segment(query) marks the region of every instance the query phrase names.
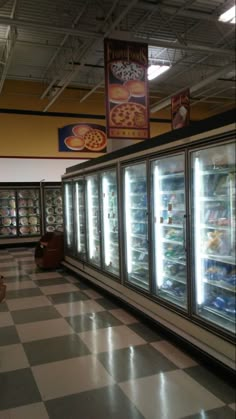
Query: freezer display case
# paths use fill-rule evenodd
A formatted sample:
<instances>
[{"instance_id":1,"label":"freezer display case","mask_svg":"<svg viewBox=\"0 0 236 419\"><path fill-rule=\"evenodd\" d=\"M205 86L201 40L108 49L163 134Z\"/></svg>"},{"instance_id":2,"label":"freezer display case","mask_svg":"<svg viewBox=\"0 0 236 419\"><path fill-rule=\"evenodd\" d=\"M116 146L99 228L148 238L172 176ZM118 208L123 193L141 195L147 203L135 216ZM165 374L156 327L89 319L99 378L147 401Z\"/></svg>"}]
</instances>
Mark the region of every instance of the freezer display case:
<instances>
[{"instance_id":1,"label":"freezer display case","mask_svg":"<svg viewBox=\"0 0 236 419\"><path fill-rule=\"evenodd\" d=\"M192 206L193 218L192 233L194 249L193 260L194 269L193 274L195 285L195 314L200 317L224 329L235 332L235 299L236 287L235 222L236 179L235 174L235 143L231 143L200 149L191 153L192 171Z\"/></svg>"},{"instance_id":2,"label":"freezer display case","mask_svg":"<svg viewBox=\"0 0 236 419\"><path fill-rule=\"evenodd\" d=\"M102 241L103 245L102 260L103 269L108 272L118 277L120 276L119 233L118 206L117 185L117 175L116 170L112 169L101 173L101 183L102 189L101 193L102 199Z\"/></svg>"},{"instance_id":3,"label":"freezer display case","mask_svg":"<svg viewBox=\"0 0 236 419\"><path fill-rule=\"evenodd\" d=\"M67 254L73 255L74 251L74 234L73 205L74 205L73 200L73 183L71 182L66 182L64 185L64 221L65 245L65 251L69 253Z\"/></svg>"},{"instance_id":4,"label":"freezer display case","mask_svg":"<svg viewBox=\"0 0 236 419\"><path fill-rule=\"evenodd\" d=\"M15 190L7 189L0 189L0 239L6 237L16 237L17 235L17 228L16 207L16 192Z\"/></svg>"},{"instance_id":5,"label":"freezer display case","mask_svg":"<svg viewBox=\"0 0 236 419\"><path fill-rule=\"evenodd\" d=\"M127 281L132 284L145 290L149 290L149 257L148 232L147 180L146 162L145 162L123 167L124 191L124 220L125 252Z\"/></svg>"},{"instance_id":6,"label":"freezer display case","mask_svg":"<svg viewBox=\"0 0 236 419\"><path fill-rule=\"evenodd\" d=\"M15 243L34 242L38 240L38 237L47 232L59 231L63 231L63 219L62 196L61 184L58 182L46 183L34 183L12 184L4 183L0 184L0 245Z\"/></svg>"},{"instance_id":7,"label":"freezer display case","mask_svg":"<svg viewBox=\"0 0 236 419\"><path fill-rule=\"evenodd\" d=\"M75 216L76 246L75 244L76 252L76 256L82 260L86 260L86 251L87 253L86 244L86 231L85 208L85 184L83 176L75 181Z\"/></svg>"},{"instance_id":8,"label":"freezer display case","mask_svg":"<svg viewBox=\"0 0 236 419\"><path fill-rule=\"evenodd\" d=\"M87 202L86 209L87 231L87 239L88 257L88 261L92 264L101 267L101 235L100 218L99 181L98 174L93 175L89 175L85 177L86 183L86 192Z\"/></svg>"},{"instance_id":9,"label":"freezer display case","mask_svg":"<svg viewBox=\"0 0 236 419\"><path fill-rule=\"evenodd\" d=\"M44 222L46 232L63 231L63 217L62 196L62 192L60 187L49 187L49 186L44 188L44 209L45 213Z\"/></svg>"},{"instance_id":10,"label":"freezer display case","mask_svg":"<svg viewBox=\"0 0 236 419\"><path fill-rule=\"evenodd\" d=\"M154 243L153 254L153 265L155 282L154 285L154 292L161 298L186 309L187 307L187 282L186 259L186 218L185 195L185 154L181 154L155 160L151 162L152 196L153 219L152 219Z\"/></svg>"},{"instance_id":11,"label":"freezer display case","mask_svg":"<svg viewBox=\"0 0 236 419\"><path fill-rule=\"evenodd\" d=\"M231 111L197 124L159 136L69 168L63 178L63 183L73 183L74 199L64 196L65 210L70 212L70 227L75 235L70 252L66 250L64 264L81 276L107 291L132 308L136 309L181 340L189 343L190 347L199 348L199 352L207 354L207 361L214 359L221 365L233 370L235 366L235 323L236 263L235 259L236 229L236 188L235 159L236 145L235 114ZM77 249L79 241L83 246L80 254ZM84 243L83 233L84 229L86 238Z\"/></svg>"}]
</instances>

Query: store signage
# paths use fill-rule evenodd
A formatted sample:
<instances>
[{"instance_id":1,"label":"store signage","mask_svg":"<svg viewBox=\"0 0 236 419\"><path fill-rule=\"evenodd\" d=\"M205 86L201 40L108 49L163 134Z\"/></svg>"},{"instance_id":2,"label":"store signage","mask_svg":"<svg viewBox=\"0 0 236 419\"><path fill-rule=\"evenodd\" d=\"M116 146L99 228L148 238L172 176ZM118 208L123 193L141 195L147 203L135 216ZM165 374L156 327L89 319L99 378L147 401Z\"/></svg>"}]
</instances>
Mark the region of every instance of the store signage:
<instances>
[{"instance_id":1,"label":"store signage","mask_svg":"<svg viewBox=\"0 0 236 419\"><path fill-rule=\"evenodd\" d=\"M68 125L58 129L59 143L59 152L73 152L77 151L84 152L93 152L105 153L107 146L107 140L106 131L105 127L100 125L95 124L91 124L77 123L79 124Z\"/></svg>"},{"instance_id":2,"label":"store signage","mask_svg":"<svg viewBox=\"0 0 236 419\"><path fill-rule=\"evenodd\" d=\"M148 44L143 44L109 39L105 39L104 44L104 50L106 98L106 109L107 131L108 138L131 139L149 139L149 111L148 88L147 78L148 58Z\"/></svg>"},{"instance_id":3,"label":"store signage","mask_svg":"<svg viewBox=\"0 0 236 419\"><path fill-rule=\"evenodd\" d=\"M173 130L184 127L188 125L189 125L190 117L190 93L189 89L187 89L183 91L176 95L171 98L171 110L172 124L172 128Z\"/></svg>"}]
</instances>

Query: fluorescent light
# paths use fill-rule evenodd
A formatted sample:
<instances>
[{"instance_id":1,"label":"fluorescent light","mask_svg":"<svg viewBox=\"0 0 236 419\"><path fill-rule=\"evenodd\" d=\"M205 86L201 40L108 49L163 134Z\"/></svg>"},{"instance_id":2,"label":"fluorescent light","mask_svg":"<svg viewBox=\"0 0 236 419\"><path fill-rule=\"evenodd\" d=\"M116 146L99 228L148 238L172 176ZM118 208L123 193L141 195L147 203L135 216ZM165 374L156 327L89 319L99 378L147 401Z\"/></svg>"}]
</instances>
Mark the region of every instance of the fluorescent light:
<instances>
[{"instance_id":1,"label":"fluorescent light","mask_svg":"<svg viewBox=\"0 0 236 419\"><path fill-rule=\"evenodd\" d=\"M89 237L89 257L91 260L94 256L95 244L94 232L93 227L94 227L93 218L92 197L92 180L89 178L87 182L87 187L88 207L88 217Z\"/></svg>"},{"instance_id":2,"label":"fluorescent light","mask_svg":"<svg viewBox=\"0 0 236 419\"><path fill-rule=\"evenodd\" d=\"M128 170L130 169L126 169L125 176L125 211L126 231L126 246L127 266L127 270L128 274L132 274L132 257L131 238L131 232L132 234L131 227L131 191L130 180L130 176Z\"/></svg>"},{"instance_id":3,"label":"fluorescent light","mask_svg":"<svg viewBox=\"0 0 236 419\"><path fill-rule=\"evenodd\" d=\"M170 66L164 65L152 65L148 67L148 80L151 80L157 77L166 71L170 68Z\"/></svg>"},{"instance_id":4,"label":"fluorescent light","mask_svg":"<svg viewBox=\"0 0 236 419\"><path fill-rule=\"evenodd\" d=\"M80 220L80 214L79 197L79 190L78 181L76 184L76 208L77 226L76 224L77 230L77 251L80 252L81 252L81 240L80 235L81 237Z\"/></svg>"},{"instance_id":5,"label":"fluorescent light","mask_svg":"<svg viewBox=\"0 0 236 419\"><path fill-rule=\"evenodd\" d=\"M198 305L204 304L204 287L202 273L201 255L202 255L201 231L200 227L201 223L201 202L199 198L201 195L201 184L202 180L201 175L201 168L200 161L198 156L196 156L194 164L195 171L194 176L194 194L195 194L194 198L195 212L194 211L195 219L195 232L194 230L195 237L195 268L197 301Z\"/></svg>"},{"instance_id":6,"label":"fluorescent light","mask_svg":"<svg viewBox=\"0 0 236 419\"><path fill-rule=\"evenodd\" d=\"M110 249L111 245L110 240L110 232L109 213L109 209L108 184L108 179L104 176L102 180L103 196L103 218L104 238L104 246L105 262L106 266L109 266L111 261L110 254Z\"/></svg>"},{"instance_id":7,"label":"fluorescent light","mask_svg":"<svg viewBox=\"0 0 236 419\"><path fill-rule=\"evenodd\" d=\"M222 14L220 15L219 20L220 21L222 22L233 23L235 24L235 19L236 9L235 5L228 10Z\"/></svg>"},{"instance_id":8,"label":"fluorescent light","mask_svg":"<svg viewBox=\"0 0 236 419\"><path fill-rule=\"evenodd\" d=\"M65 193L66 211L66 236L68 247L71 247L72 244L71 239L71 211L69 190L69 186L67 183L65 186Z\"/></svg>"},{"instance_id":9,"label":"fluorescent light","mask_svg":"<svg viewBox=\"0 0 236 419\"><path fill-rule=\"evenodd\" d=\"M163 265L163 244L162 246L163 239L162 234L163 236L163 230L160 219L161 215L160 190L160 182L159 175L160 177L160 172L158 164L154 168L154 206L155 214L154 212L155 226L155 262L156 276L156 280L158 288L162 288L164 278Z\"/></svg>"}]
</instances>

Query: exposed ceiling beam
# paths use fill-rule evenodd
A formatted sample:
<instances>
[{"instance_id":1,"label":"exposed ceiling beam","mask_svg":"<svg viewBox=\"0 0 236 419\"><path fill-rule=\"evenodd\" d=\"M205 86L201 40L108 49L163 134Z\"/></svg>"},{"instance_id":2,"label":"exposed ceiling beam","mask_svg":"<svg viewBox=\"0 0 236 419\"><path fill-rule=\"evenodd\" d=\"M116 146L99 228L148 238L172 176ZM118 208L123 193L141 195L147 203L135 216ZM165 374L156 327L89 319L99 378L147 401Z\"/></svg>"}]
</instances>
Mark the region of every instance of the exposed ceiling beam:
<instances>
[{"instance_id":1,"label":"exposed ceiling beam","mask_svg":"<svg viewBox=\"0 0 236 419\"><path fill-rule=\"evenodd\" d=\"M161 40L154 38L150 37L146 37L136 34L132 34L127 31L113 31L111 36L116 39L127 40L137 42L137 41L141 42L142 41L147 43L151 46L154 46L162 48L175 49L179 49L183 50L192 51L191 50L204 53L209 53L219 55L230 56L234 56L235 52L234 50L210 47L203 45L194 44L190 43L184 44L174 41Z\"/></svg>"},{"instance_id":2,"label":"exposed ceiling beam","mask_svg":"<svg viewBox=\"0 0 236 419\"><path fill-rule=\"evenodd\" d=\"M49 61L47 67L44 72L44 76L43 76L44 78L48 70L53 63L60 52L61 52L62 48L66 42L70 35L68 34L66 34L63 38L56 50ZM87 7L87 4L85 3L82 9L77 16L73 22L73 26L76 25L83 14ZM44 91L40 99L43 99L47 94L51 88L54 84L56 80L56 78L54 78L49 85Z\"/></svg>"},{"instance_id":3,"label":"exposed ceiling beam","mask_svg":"<svg viewBox=\"0 0 236 419\"><path fill-rule=\"evenodd\" d=\"M208 21L214 22L218 22L218 16L207 13L201 12L197 12L193 10L188 10L184 9L178 10L180 9L175 7L169 6L165 6L159 3L159 7L164 13L172 15L177 13L180 17L181 16L193 19ZM152 11L155 6L155 4L148 3L144 1L139 1L139 6L143 8L144 10L148 10ZM221 24L224 22L220 22Z\"/></svg>"},{"instance_id":4,"label":"exposed ceiling beam","mask_svg":"<svg viewBox=\"0 0 236 419\"><path fill-rule=\"evenodd\" d=\"M7 28L6 35L6 39L5 52L6 50L5 57L5 61L3 70L1 75L0 84L0 94L1 94L5 80L7 76L8 71L13 56L13 52L15 45L16 39L17 37L16 28L11 28L9 25ZM13 18L15 13L17 2L17 0L14 0L12 7L10 16Z\"/></svg>"},{"instance_id":5,"label":"exposed ceiling beam","mask_svg":"<svg viewBox=\"0 0 236 419\"><path fill-rule=\"evenodd\" d=\"M212 83L222 76L232 71L235 71L235 67L233 63L230 66L224 67L220 70L211 75L190 88L190 94L192 94L209 84ZM189 87L189 85L187 85L179 90L170 95L164 100L154 106L150 109L151 113L154 113L170 105L171 101L171 97L174 96Z\"/></svg>"},{"instance_id":6,"label":"exposed ceiling beam","mask_svg":"<svg viewBox=\"0 0 236 419\"><path fill-rule=\"evenodd\" d=\"M67 79L63 84L58 90L56 94L47 105L44 109L43 112L47 111L51 106L57 99L64 90L75 76L80 70L82 65L83 67L84 65L88 55L89 54L94 50L97 45L97 41L100 41L105 38L115 29L128 13L136 4L139 0L132 0L128 5L110 25L108 30L103 34L103 36L99 38L97 34L96 35L95 39L92 41L85 47L84 51L79 58L81 61L81 65L76 68L71 73ZM113 12L114 8L114 3L111 9ZM118 1L120 0L116 0L115 5ZM102 26L104 26L104 22L103 21ZM111 10L108 14L109 16L110 14Z\"/></svg>"},{"instance_id":7,"label":"exposed ceiling beam","mask_svg":"<svg viewBox=\"0 0 236 419\"><path fill-rule=\"evenodd\" d=\"M47 24L40 23L36 21L32 21L21 19L0 16L0 23L1 25L12 26L12 25L23 28L37 29L41 29L45 31L45 32L62 34L66 34L79 37L82 36L89 38L96 38L98 32L80 30L72 28L46 25Z\"/></svg>"},{"instance_id":8,"label":"exposed ceiling beam","mask_svg":"<svg viewBox=\"0 0 236 419\"><path fill-rule=\"evenodd\" d=\"M104 82L104 80L101 81L96 85L86 94L80 99L80 103L81 103L86 99L100 87L103 86Z\"/></svg>"}]
</instances>

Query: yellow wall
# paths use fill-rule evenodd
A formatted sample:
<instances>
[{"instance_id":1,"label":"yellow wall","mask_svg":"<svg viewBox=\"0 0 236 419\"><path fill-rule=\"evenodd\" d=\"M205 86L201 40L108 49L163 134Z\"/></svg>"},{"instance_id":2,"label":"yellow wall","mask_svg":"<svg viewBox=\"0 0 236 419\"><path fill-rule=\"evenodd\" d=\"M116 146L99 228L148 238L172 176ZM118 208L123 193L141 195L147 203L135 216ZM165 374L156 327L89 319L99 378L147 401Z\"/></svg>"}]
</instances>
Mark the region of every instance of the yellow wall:
<instances>
[{"instance_id":1,"label":"yellow wall","mask_svg":"<svg viewBox=\"0 0 236 419\"><path fill-rule=\"evenodd\" d=\"M97 157L101 154L72 152L58 152L58 128L71 124L84 121L78 119L68 118L24 115L8 114L2 114L0 117L0 157L11 157L37 157L68 158L86 158ZM92 122L98 123L98 121L90 120L86 120L87 123ZM105 121L99 121L99 124L103 125Z\"/></svg>"},{"instance_id":2,"label":"yellow wall","mask_svg":"<svg viewBox=\"0 0 236 419\"><path fill-rule=\"evenodd\" d=\"M0 99L0 157L32 157L55 158L91 158L98 157L102 153L62 152L58 152L58 128L71 124L82 122L99 124L105 126L105 119L69 117L59 117L15 114L5 113L1 113L1 109L14 110L43 111L48 102L48 98L41 100L40 98L45 88L42 84L31 82L6 81ZM84 102L80 103L80 99L87 93L86 91L72 90L67 89L49 109L48 112L72 113L91 115L105 115L105 107L104 94L100 92L90 95ZM150 136L153 137L170 130L170 124L156 123L150 123ZM169 114L157 115L161 118L169 118ZM125 140L121 140L123 145L125 145Z\"/></svg>"}]
</instances>

